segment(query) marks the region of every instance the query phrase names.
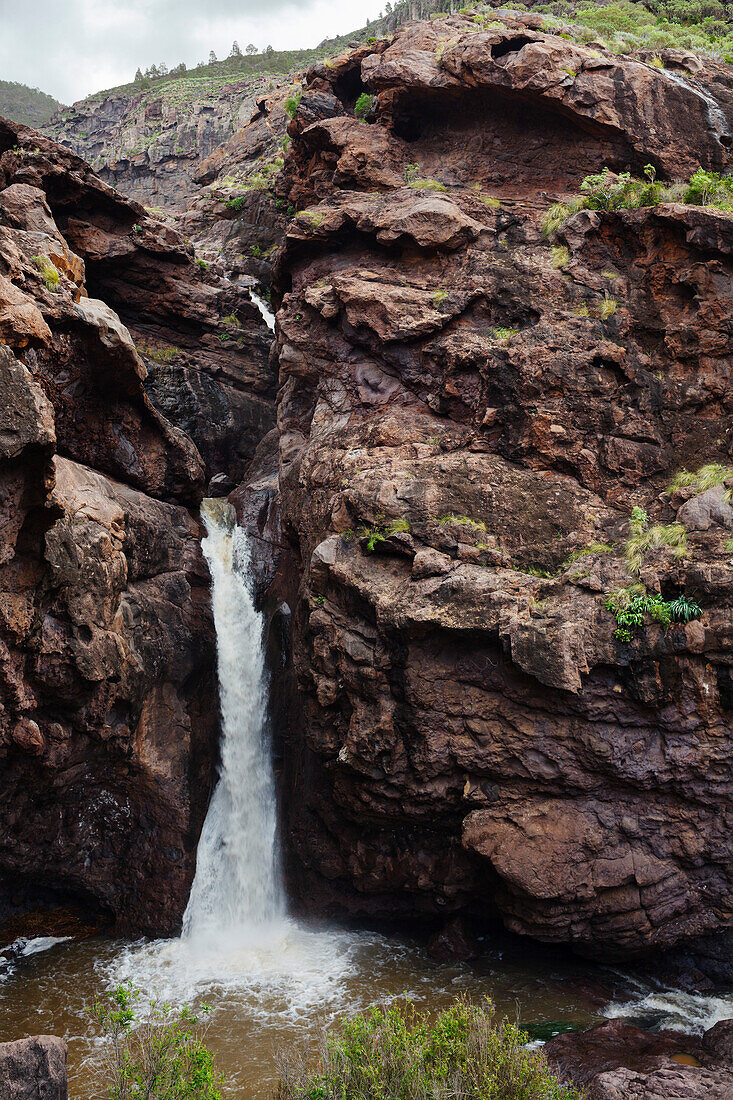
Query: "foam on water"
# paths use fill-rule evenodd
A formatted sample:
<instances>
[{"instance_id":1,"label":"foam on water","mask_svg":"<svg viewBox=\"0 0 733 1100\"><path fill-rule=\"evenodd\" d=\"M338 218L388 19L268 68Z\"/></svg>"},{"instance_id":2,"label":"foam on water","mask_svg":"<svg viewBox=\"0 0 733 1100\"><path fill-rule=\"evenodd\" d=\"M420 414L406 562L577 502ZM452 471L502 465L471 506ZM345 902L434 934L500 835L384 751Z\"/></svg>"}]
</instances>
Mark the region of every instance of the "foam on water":
<instances>
[{"instance_id":1,"label":"foam on water","mask_svg":"<svg viewBox=\"0 0 733 1100\"><path fill-rule=\"evenodd\" d=\"M710 995L689 993L676 989L656 990L622 1003L613 1002L605 1006L603 1013L606 1017L627 1019L648 1026L653 1021L655 1030L672 1029L692 1034L700 1034L721 1020L733 1018L733 995Z\"/></svg>"}]
</instances>

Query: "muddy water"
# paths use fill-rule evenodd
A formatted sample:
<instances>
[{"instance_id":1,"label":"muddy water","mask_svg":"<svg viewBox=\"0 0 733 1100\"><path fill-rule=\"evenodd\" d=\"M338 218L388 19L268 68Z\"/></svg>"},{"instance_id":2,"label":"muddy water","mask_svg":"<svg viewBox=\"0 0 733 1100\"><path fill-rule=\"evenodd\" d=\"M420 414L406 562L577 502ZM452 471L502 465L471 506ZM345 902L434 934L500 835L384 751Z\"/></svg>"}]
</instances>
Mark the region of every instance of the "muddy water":
<instances>
[{"instance_id":1,"label":"muddy water","mask_svg":"<svg viewBox=\"0 0 733 1100\"><path fill-rule=\"evenodd\" d=\"M611 995L614 977L573 964L551 952L534 952L512 941L495 948L476 965L449 965L433 962L421 946L406 939L384 937L366 932L308 930L287 921L275 941L214 947L208 954L188 955L184 940L134 944L96 940L59 943L21 959L0 973L0 1041L35 1033L55 1033L69 1040L71 1100L92 1100L103 1095L97 1071L98 1049L84 1013L84 1005L108 985L128 976L144 991L177 1001L207 1001L214 1006L208 1039L229 1082L226 1095L245 1099L271 1097L276 1076L275 1050L311 1035L318 1026L337 1016L408 991L419 1004L438 1009L461 991L492 996L500 1011L530 1026L589 1025L601 1018L602 1003Z\"/></svg>"},{"instance_id":2,"label":"muddy water","mask_svg":"<svg viewBox=\"0 0 733 1100\"><path fill-rule=\"evenodd\" d=\"M286 919L260 942L218 943L194 950L184 940L129 943L98 938L77 942L32 941L26 950L35 951L0 970L0 1042L39 1032L63 1035L69 1043L70 1100L101 1100L105 1095L99 1075L99 1045L83 1009L97 993L128 977L146 994L179 1003L209 1002L213 1007L208 1039L229 1082L224 1095L241 1100L272 1098L277 1075L275 1052L307 1037L336 1017L407 992L422 1006L437 1010L462 991L477 998L489 995L501 1013L517 1020L542 1039L565 1026L586 1027L614 1015L654 1029L672 1026L698 1032L733 1014L733 996L694 996L654 986L616 971L576 961L566 954L509 938L485 942L486 956L473 964L441 964L432 960L421 945L408 939L358 931L308 929Z\"/></svg>"}]
</instances>

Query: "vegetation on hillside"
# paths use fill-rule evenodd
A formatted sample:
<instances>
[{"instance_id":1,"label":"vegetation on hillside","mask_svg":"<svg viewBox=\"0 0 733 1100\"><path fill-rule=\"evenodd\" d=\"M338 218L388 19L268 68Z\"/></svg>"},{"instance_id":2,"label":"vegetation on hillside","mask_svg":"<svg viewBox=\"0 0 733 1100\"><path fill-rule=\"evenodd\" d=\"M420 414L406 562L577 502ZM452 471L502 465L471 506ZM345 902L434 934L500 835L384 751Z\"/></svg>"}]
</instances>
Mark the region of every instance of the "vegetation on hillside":
<instances>
[{"instance_id":1,"label":"vegetation on hillside","mask_svg":"<svg viewBox=\"0 0 733 1100\"><path fill-rule=\"evenodd\" d=\"M549 1070L543 1053L527 1049L528 1036L512 1023L496 1020L492 1004L487 1000L478 1006L461 997L434 1019L408 1002L372 1008L365 1013L340 1022L321 1038L315 1051L289 1051L280 1058L281 1078L276 1100L408 1100L435 1100L440 1097L470 1097L474 1100L575 1100L579 1095L574 1088L562 1085Z\"/></svg>"},{"instance_id":2,"label":"vegetation on hillside","mask_svg":"<svg viewBox=\"0 0 733 1100\"><path fill-rule=\"evenodd\" d=\"M733 213L733 176L698 168L689 181L666 184L656 179L656 173L653 165L645 165L645 179L636 178L629 173L614 173L606 166L601 173L585 177L581 185L581 194L565 201L552 204L544 216L542 227L546 236L551 237L573 215L584 209L610 211L655 206L663 202L675 202L712 208L728 213Z\"/></svg>"},{"instance_id":3,"label":"vegetation on hillside","mask_svg":"<svg viewBox=\"0 0 733 1100\"><path fill-rule=\"evenodd\" d=\"M0 80L0 115L13 121L37 128L46 124L61 105L55 99L36 88L32 88L20 83Z\"/></svg>"}]
</instances>

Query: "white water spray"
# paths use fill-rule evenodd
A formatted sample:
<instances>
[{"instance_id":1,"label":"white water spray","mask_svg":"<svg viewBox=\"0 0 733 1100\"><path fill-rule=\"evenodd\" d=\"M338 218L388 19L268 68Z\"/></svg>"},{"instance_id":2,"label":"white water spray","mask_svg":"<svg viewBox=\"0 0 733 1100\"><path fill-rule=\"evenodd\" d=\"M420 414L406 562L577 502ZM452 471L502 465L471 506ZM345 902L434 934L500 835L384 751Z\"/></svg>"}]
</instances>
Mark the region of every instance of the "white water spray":
<instances>
[{"instance_id":1,"label":"white water spray","mask_svg":"<svg viewBox=\"0 0 733 1100\"><path fill-rule=\"evenodd\" d=\"M266 927L284 916L285 908L278 867L276 843L276 797L267 734L267 704L261 615L256 611L249 583L250 547L244 531L233 523L232 507L222 500L205 501L202 511L208 534L201 544L212 576L212 603L217 636L218 670L222 727L220 776L212 798L198 847L196 873L183 924L183 937L194 942L222 936L244 938L261 934Z\"/></svg>"}]
</instances>

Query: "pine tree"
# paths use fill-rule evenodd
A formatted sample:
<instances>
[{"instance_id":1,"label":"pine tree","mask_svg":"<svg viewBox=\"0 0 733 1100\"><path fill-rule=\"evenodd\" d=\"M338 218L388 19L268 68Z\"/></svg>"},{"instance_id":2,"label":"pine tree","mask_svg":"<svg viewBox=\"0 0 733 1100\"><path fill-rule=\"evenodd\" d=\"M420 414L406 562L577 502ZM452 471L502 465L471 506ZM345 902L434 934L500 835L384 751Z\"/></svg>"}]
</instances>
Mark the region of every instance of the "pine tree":
<instances>
[{"instance_id":1,"label":"pine tree","mask_svg":"<svg viewBox=\"0 0 733 1100\"><path fill-rule=\"evenodd\" d=\"M247 45L246 50L247 55L253 55L257 53L257 47L251 43Z\"/></svg>"},{"instance_id":2,"label":"pine tree","mask_svg":"<svg viewBox=\"0 0 733 1100\"><path fill-rule=\"evenodd\" d=\"M145 78L144 77L140 67L136 71L134 79L134 83L138 84L143 82Z\"/></svg>"},{"instance_id":3,"label":"pine tree","mask_svg":"<svg viewBox=\"0 0 733 1100\"><path fill-rule=\"evenodd\" d=\"M235 40L232 45L229 57L232 58L239 58L242 56L242 52L239 46L237 41Z\"/></svg>"},{"instance_id":4,"label":"pine tree","mask_svg":"<svg viewBox=\"0 0 733 1100\"><path fill-rule=\"evenodd\" d=\"M208 63L211 64L217 63L217 58L216 54L214 50L211 50L209 55L209 59Z\"/></svg>"}]
</instances>

